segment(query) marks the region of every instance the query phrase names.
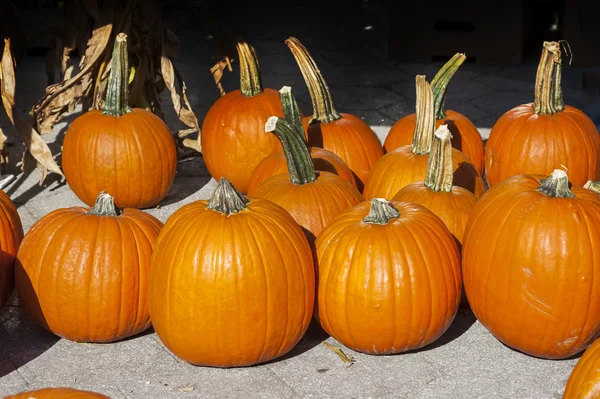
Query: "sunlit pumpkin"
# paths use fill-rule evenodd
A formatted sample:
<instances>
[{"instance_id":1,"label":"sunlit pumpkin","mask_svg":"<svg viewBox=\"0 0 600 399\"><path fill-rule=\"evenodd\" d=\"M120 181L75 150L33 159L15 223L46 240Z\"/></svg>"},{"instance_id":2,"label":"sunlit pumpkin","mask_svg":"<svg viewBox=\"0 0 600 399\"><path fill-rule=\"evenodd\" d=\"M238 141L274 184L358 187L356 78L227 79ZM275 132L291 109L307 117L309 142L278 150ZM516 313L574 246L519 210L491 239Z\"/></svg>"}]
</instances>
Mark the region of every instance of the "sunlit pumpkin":
<instances>
[{"instance_id":1,"label":"sunlit pumpkin","mask_svg":"<svg viewBox=\"0 0 600 399\"><path fill-rule=\"evenodd\" d=\"M44 388L42 389L29 391L7 396L3 399L110 399L110 397L94 392L69 388Z\"/></svg>"},{"instance_id":2,"label":"sunlit pumpkin","mask_svg":"<svg viewBox=\"0 0 600 399\"><path fill-rule=\"evenodd\" d=\"M562 399L595 399L600 398L600 339L597 339L591 346L587 348L583 355L576 364L569 377Z\"/></svg>"},{"instance_id":3,"label":"sunlit pumpkin","mask_svg":"<svg viewBox=\"0 0 600 399\"><path fill-rule=\"evenodd\" d=\"M15 271L15 261L18 250L24 234L20 218L16 208L6 193L0 189L0 309L5 305L12 293L14 288Z\"/></svg>"}]
</instances>

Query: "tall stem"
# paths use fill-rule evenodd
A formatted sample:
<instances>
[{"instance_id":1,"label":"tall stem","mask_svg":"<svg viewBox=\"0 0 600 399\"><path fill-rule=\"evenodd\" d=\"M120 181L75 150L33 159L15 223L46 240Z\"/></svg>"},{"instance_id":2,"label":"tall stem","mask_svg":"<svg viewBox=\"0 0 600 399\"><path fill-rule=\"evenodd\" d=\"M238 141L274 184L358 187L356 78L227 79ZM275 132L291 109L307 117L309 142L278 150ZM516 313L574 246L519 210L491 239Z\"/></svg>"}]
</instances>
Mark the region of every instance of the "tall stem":
<instances>
[{"instance_id":1,"label":"tall stem","mask_svg":"<svg viewBox=\"0 0 600 399\"><path fill-rule=\"evenodd\" d=\"M535 98L533 106L535 114L553 114L562 111L564 108L561 86L561 74L562 70L560 42L544 42L540 63L537 70L535 88Z\"/></svg>"},{"instance_id":2,"label":"tall stem","mask_svg":"<svg viewBox=\"0 0 600 399\"><path fill-rule=\"evenodd\" d=\"M543 193L550 197L563 198L574 198L575 196L572 192L569 187L568 174L564 171L559 169L555 169L551 175L547 178L540 181L541 185L537 190Z\"/></svg>"},{"instance_id":3,"label":"tall stem","mask_svg":"<svg viewBox=\"0 0 600 399\"><path fill-rule=\"evenodd\" d=\"M412 143L412 150L414 154L421 155L428 154L430 150L432 140L435 127L435 120L433 94L431 88L424 75L417 75L415 79L416 81L416 123Z\"/></svg>"},{"instance_id":4,"label":"tall stem","mask_svg":"<svg viewBox=\"0 0 600 399\"><path fill-rule=\"evenodd\" d=\"M248 96L254 96L263 92L260 71L255 49L246 42L238 42L236 47L238 52L240 71L240 88L243 95Z\"/></svg>"},{"instance_id":5,"label":"tall stem","mask_svg":"<svg viewBox=\"0 0 600 399\"><path fill-rule=\"evenodd\" d=\"M287 86L283 86L279 91L280 99L282 106L285 120L294 128L293 131L304 141L306 140L302 123L302 115L295 99L292 93L291 87Z\"/></svg>"},{"instance_id":6,"label":"tall stem","mask_svg":"<svg viewBox=\"0 0 600 399\"><path fill-rule=\"evenodd\" d=\"M341 119L341 115L334 108L331 95L329 88L315 62L306 48L301 43L298 39L291 37L284 41L290 49L302 73L310 94L313 108L313 115L309 123L317 122L326 123Z\"/></svg>"},{"instance_id":7,"label":"tall stem","mask_svg":"<svg viewBox=\"0 0 600 399\"><path fill-rule=\"evenodd\" d=\"M364 223L384 225L388 223L391 220L400 217L400 213L394 206L391 202L383 198L372 198L371 203L370 210L368 214L363 220Z\"/></svg>"},{"instance_id":8,"label":"tall stem","mask_svg":"<svg viewBox=\"0 0 600 399\"><path fill-rule=\"evenodd\" d=\"M441 125L435 132L431 150L429 155L425 181L424 185L432 190L437 192L441 191L448 192L452 191L453 179L453 164L451 139L452 137L447 125Z\"/></svg>"},{"instance_id":9,"label":"tall stem","mask_svg":"<svg viewBox=\"0 0 600 399\"><path fill-rule=\"evenodd\" d=\"M215 190L207 205L207 208L224 214L228 216L235 213L238 213L248 208L247 204L251 201L236 190L234 186L226 178L221 177Z\"/></svg>"},{"instance_id":10,"label":"tall stem","mask_svg":"<svg viewBox=\"0 0 600 399\"><path fill-rule=\"evenodd\" d=\"M430 84L433 92L435 108L435 117L437 120L446 118L446 114L444 108L448 85L458 68L462 65L466 58L465 54L461 53L456 53L438 72L434 77Z\"/></svg>"},{"instance_id":11,"label":"tall stem","mask_svg":"<svg viewBox=\"0 0 600 399\"><path fill-rule=\"evenodd\" d=\"M94 205L87 213L89 215L106 216L115 217L120 216L121 212L116 206L114 202L114 198L109 194L103 191L99 193L99 194Z\"/></svg>"},{"instance_id":12,"label":"tall stem","mask_svg":"<svg viewBox=\"0 0 600 399\"><path fill-rule=\"evenodd\" d=\"M111 64L111 69L106 92L105 104L101 113L113 116L120 116L132 111L128 104L128 86L129 72L127 42L127 35L124 33L119 33L116 37L113 49Z\"/></svg>"}]
</instances>

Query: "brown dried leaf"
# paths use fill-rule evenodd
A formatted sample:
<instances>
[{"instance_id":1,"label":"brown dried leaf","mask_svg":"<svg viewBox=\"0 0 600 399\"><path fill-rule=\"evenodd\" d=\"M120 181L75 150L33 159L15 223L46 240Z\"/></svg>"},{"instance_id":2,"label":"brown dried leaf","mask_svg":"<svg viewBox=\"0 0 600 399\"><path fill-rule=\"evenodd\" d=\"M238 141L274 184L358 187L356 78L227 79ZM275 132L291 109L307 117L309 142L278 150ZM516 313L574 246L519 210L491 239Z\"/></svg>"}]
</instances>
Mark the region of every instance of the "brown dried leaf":
<instances>
[{"instance_id":1,"label":"brown dried leaf","mask_svg":"<svg viewBox=\"0 0 600 399\"><path fill-rule=\"evenodd\" d=\"M4 164L8 163L8 152L6 146L6 142L7 138L2 129L0 127L0 164Z\"/></svg>"},{"instance_id":2,"label":"brown dried leaf","mask_svg":"<svg viewBox=\"0 0 600 399\"><path fill-rule=\"evenodd\" d=\"M232 57L231 59L226 55L225 58L216 63L210 70L213 76L216 85L220 92L221 97L226 94L226 93L222 86L221 82L225 68L227 68L231 73L232 69L231 62L235 61Z\"/></svg>"},{"instance_id":3,"label":"brown dried leaf","mask_svg":"<svg viewBox=\"0 0 600 399\"><path fill-rule=\"evenodd\" d=\"M21 120L18 114L14 112L16 83L14 67L15 66L10 47L10 40L6 38L1 63L1 82L0 93L2 98L2 102L9 118L13 124L23 136L27 149L37 161L37 167L41 170L42 174L40 185L43 183L48 171L56 173L64 177L62 172L54 160L51 151L46 143L32 126Z\"/></svg>"},{"instance_id":4,"label":"brown dried leaf","mask_svg":"<svg viewBox=\"0 0 600 399\"><path fill-rule=\"evenodd\" d=\"M353 365L355 361L353 357L345 353L339 348L333 345L332 345L325 341L322 341L322 344L326 347L331 350L342 359L344 363L348 363L347 367L349 367Z\"/></svg>"}]
</instances>

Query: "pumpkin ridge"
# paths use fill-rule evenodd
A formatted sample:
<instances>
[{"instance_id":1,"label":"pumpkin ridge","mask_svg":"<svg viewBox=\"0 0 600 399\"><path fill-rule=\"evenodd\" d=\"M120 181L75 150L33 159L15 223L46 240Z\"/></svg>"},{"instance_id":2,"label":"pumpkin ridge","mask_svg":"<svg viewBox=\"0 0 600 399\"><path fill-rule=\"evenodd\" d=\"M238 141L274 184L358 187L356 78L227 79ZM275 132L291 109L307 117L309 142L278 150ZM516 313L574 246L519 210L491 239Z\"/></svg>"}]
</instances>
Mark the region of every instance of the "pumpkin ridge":
<instances>
[{"instance_id":1,"label":"pumpkin ridge","mask_svg":"<svg viewBox=\"0 0 600 399\"><path fill-rule=\"evenodd\" d=\"M586 145L584 146L585 150L589 152L593 148L597 149L600 147L598 141L594 143L590 136L585 134L582 126L578 123L574 119L572 114L577 114L572 111L572 107L568 107L561 113L560 116L569 120L571 125L570 128L575 127L581 139ZM589 174L594 170L593 167L597 165L590 165L588 157L583 157L586 162L585 169ZM598 164L600 155L597 150L595 152L596 164ZM600 172L600 168L596 175L597 177Z\"/></svg>"},{"instance_id":2,"label":"pumpkin ridge","mask_svg":"<svg viewBox=\"0 0 600 399\"><path fill-rule=\"evenodd\" d=\"M161 158L164 154L159 150L164 147L160 145L165 143L160 143L155 134L146 134L154 129L146 118L140 117L139 113L131 113L135 115L135 119L144 126L144 132L139 132L136 126L130 123L129 125L134 134L139 149L140 145L140 137L148 136L152 137L154 146L148 146L154 153L156 149L158 154L157 158ZM147 191L151 193L153 197L157 197L156 192L148 191L148 184L143 185L143 177L146 173L142 173L140 183L143 187L142 193L139 195L138 206L142 203L142 198L145 198ZM160 192L162 192L162 186L166 185L166 181L163 168L157 168L153 170L159 169L161 186ZM143 171L143 161L142 156L140 158L139 166ZM139 155L143 154L141 151Z\"/></svg>"}]
</instances>

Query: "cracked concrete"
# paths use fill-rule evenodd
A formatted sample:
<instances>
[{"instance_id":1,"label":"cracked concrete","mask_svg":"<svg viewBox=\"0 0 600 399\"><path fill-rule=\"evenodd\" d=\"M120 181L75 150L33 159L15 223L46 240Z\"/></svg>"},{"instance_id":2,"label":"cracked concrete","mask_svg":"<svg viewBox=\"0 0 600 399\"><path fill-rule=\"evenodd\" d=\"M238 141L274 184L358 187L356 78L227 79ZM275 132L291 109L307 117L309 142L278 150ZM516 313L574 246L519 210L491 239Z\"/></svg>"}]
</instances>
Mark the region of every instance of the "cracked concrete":
<instances>
[{"instance_id":1,"label":"cracked concrete","mask_svg":"<svg viewBox=\"0 0 600 399\"><path fill-rule=\"evenodd\" d=\"M221 370L188 365L166 350L152 330L121 342L100 345L78 344L58 338L34 325L19 307L18 299L14 295L11 301L0 313L0 395L49 386L68 386L101 392L114 399L179 398L406 398L414 399L453 398L560 398L577 357L560 361L536 359L513 350L500 343L469 313L460 312L448 332L437 341L422 350L394 356L368 356L343 348L314 324L293 351L280 359L255 367ZM277 89L291 84L305 115L312 113L304 81L283 41L289 36L297 36L311 52L331 87L337 111L354 113L373 126L379 138L383 141L391 125L402 116L414 112L414 76L419 73L432 77L441 64L396 63L385 58L385 26L374 26L373 30L363 31L364 10L351 8L344 15L336 14L336 23L328 21L327 14L315 15L307 4L286 12L281 24L259 26L247 22L238 26L241 34L255 46L261 63L264 86ZM447 107L471 117L485 139L495 120L512 107L533 99L534 60L521 66L508 67L465 64L457 73L447 97ZM40 176L29 159L23 174L17 162L24 145L3 115L0 122L10 141L10 164L2 169L2 174L15 173L18 179L5 189L17 206L26 232L34 222L54 209L82 204L66 185L51 175L42 188L37 184ZM208 70L214 62L214 42L189 19L172 10L168 14L169 21L181 20L188 23L172 24L181 41L182 54L176 62L186 81L192 105L200 120L219 95ZM206 171L201 156L188 154L180 160L174 186L160 206L146 210L163 221L184 204L209 197L216 184ZM45 87L44 58L27 57L18 64L18 107L27 119L26 111L41 97ZM598 90L582 89L580 83L581 70L565 67L563 74L565 100L569 104L591 111L590 116L600 125L600 98ZM52 134L45 136L60 165L60 148L64 131L74 115L57 125ZM168 95L163 93L166 121L174 131L182 127L170 107ZM323 339L355 358L351 367L322 343ZM238 88L237 72L226 74L223 82L226 90ZM249 11L248 21L258 18Z\"/></svg>"}]
</instances>

